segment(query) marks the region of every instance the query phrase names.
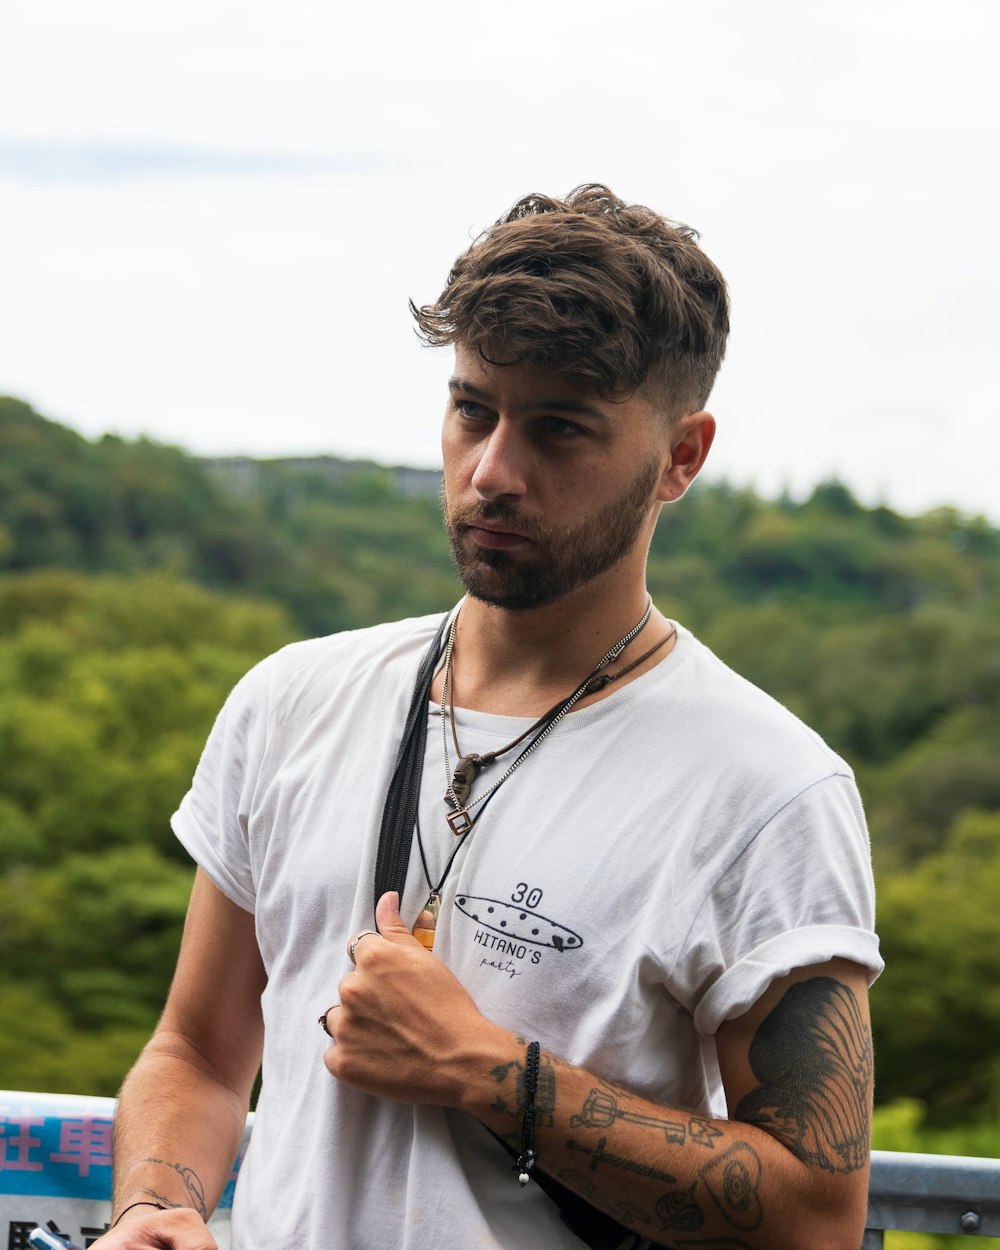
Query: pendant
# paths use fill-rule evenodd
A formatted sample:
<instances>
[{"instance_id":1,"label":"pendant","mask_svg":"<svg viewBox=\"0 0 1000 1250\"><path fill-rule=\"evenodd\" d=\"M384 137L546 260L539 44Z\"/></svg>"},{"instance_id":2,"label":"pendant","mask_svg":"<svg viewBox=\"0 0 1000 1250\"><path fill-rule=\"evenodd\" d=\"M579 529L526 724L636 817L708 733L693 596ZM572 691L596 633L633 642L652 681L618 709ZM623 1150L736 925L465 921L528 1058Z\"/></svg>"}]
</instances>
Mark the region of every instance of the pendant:
<instances>
[{"instance_id":1,"label":"pendant","mask_svg":"<svg viewBox=\"0 0 1000 1250\"><path fill-rule=\"evenodd\" d=\"M462 755L456 765L452 779L451 788L460 806L464 807L468 800L472 786L483 765L482 757L477 754ZM446 801L450 801L451 793L446 796Z\"/></svg>"},{"instance_id":2,"label":"pendant","mask_svg":"<svg viewBox=\"0 0 1000 1250\"><path fill-rule=\"evenodd\" d=\"M426 950L433 950L436 931L436 926L441 907L441 899L439 894L432 890L412 930L413 935Z\"/></svg>"},{"instance_id":3,"label":"pendant","mask_svg":"<svg viewBox=\"0 0 1000 1250\"><path fill-rule=\"evenodd\" d=\"M447 813L446 820L456 837L461 837L470 832L473 826L473 819L466 808L462 807Z\"/></svg>"}]
</instances>

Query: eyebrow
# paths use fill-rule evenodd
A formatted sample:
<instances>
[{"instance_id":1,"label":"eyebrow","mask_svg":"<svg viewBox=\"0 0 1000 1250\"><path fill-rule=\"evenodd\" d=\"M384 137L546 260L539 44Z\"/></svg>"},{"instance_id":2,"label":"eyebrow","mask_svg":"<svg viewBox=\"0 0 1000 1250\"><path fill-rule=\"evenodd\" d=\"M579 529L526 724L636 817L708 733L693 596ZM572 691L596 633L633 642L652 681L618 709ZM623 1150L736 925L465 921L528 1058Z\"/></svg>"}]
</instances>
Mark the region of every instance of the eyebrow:
<instances>
[{"instance_id":1,"label":"eyebrow","mask_svg":"<svg viewBox=\"0 0 1000 1250\"><path fill-rule=\"evenodd\" d=\"M535 401L528 405L530 409L558 413L576 414L586 416L598 421L607 421L606 413L581 399L554 399ZM449 378L448 387L451 392L461 391L489 403L495 403L494 397L488 392L457 376Z\"/></svg>"}]
</instances>

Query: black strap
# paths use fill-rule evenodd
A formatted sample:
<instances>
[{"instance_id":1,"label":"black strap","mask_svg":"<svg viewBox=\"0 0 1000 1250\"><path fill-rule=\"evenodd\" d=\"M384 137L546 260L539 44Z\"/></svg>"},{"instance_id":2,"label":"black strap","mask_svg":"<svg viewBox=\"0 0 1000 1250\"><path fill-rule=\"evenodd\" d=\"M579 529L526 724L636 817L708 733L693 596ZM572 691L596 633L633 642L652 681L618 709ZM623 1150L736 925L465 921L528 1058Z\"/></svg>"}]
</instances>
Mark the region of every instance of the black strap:
<instances>
[{"instance_id":1,"label":"black strap","mask_svg":"<svg viewBox=\"0 0 1000 1250\"><path fill-rule=\"evenodd\" d=\"M383 810L375 868L374 905L386 891L397 890L401 901L407 876L424 762L427 729L428 701L443 638L450 619L450 614L442 619L432 643L422 660Z\"/></svg>"},{"instance_id":2,"label":"black strap","mask_svg":"<svg viewBox=\"0 0 1000 1250\"><path fill-rule=\"evenodd\" d=\"M647 1247L655 1248L654 1244L633 1232L559 1182L536 1166L531 1173L532 1179L558 1208L563 1224L592 1250L643 1250ZM519 1153L499 1136L492 1134L514 1160Z\"/></svg>"},{"instance_id":3,"label":"black strap","mask_svg":"<svg viewBox=\"0 0 1000 1250\"><path fill-rule=\"evenodd\" d=\"M374 904L386 891L397 890L401 899L407 878L424 762L427 728L427 706L443 639L450 620L450 614L441 621L433 641L422 659L383 811L375 870ZM532 1174L534 1180L559 1209L564 1224L592 1250L633 1250L650 1244L546 1174L535 1169ZM497 1141L515 1157L517 1153L498 1137Z\"/></svg>"}]
</instances>

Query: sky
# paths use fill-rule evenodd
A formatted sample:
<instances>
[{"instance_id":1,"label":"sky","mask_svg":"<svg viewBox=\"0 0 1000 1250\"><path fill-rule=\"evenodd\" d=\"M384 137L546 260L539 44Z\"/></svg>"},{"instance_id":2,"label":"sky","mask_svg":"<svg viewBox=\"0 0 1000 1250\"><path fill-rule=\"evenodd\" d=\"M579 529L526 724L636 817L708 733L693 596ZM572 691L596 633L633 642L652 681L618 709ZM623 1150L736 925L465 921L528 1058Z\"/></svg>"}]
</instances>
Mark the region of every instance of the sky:
<instances>
[{"instance_id":1,"label":"sky","mask_svg":"<svg viewBox=\"0 0 1000 1250\"><path fill-rule=\"evenodd\" d=\"M834 476L863 499L913 514L944 505L1000 523L1000 180L995 172L1000 141L1000 6L992 0L471 0L347 4L336 0L1 0L0 14L0 389L92 438L108 432L181 445L197 455L337 455L435 467L450 354L419 346L407 305L434 301L456 255L521 195L597 181L694 227L731 286L733 329L727 358L709 406L720 422L706 476L798 498Z\"/></svg>"}]
</instances>

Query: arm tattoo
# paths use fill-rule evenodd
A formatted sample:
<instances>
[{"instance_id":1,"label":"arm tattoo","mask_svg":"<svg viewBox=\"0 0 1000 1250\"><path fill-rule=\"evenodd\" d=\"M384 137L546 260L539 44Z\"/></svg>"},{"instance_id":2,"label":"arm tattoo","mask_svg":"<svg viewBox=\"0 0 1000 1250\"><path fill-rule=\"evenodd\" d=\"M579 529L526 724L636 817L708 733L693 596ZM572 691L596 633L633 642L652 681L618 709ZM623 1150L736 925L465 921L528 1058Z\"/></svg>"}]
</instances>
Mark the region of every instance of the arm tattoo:
<instances>
[{"instance_id":1,"label":"arm tattoo","mask_svg":"<svg viewBox=\"0 0 1000 1250\"><path fill-rule=\"evenodd\" d=\"M621 1200L614 1204L613 1214L620 1218L629 1228L635 1228L651 1226L653 1221L651 1215L645 1210L634 1202Z\"/></svg>"},{"instance_id":2,"label":"arm tattoo","mask_svg":"<svg viewBox=\"0 0 1000 1250\"><path fill-rule=\"evenodd\" d=\"M699 1170L699 1175L717 1206L730 1225L741 1230L751 1231L759 1227L762 1220L762 1210L759 1195L763 1169L760 1158L748 1143L737 1142Z\"/></svg>"},{"instance_id":3,"label":"arm tattoo","mask_svg":"<svg viewBox=\"0 0 1000 1250\"><path fill-rule=\"evenodd\" d=\"M515 1074L513 1091L504 1091L514 1095L509 1100L499 1092L491 1108L520 1119L524 1113L527 1099L525 1083L526 1073L524 1061L519 1057L511 1061L492 1068L490 1074L498 1086L507 1086L511 1073ZM536 1125L551 1125L556 1101L556 1085L555 1066L551 1058L542 1051L534 1101Z\"/></svg>"},{"instance_id":4,"label":"arm tattoo","mask_svg":"<svg viewBox=\"0 0 1000 1250\"><path fill-rule=\"evenodd\" d=\"M737 1105L734 1118L756 1125L783 1143L799 1159L829 1171L848 1173L866 1166L870 1145L869 1096L873 1065L871 1038L853 991L830 977L818 977L792 985L757 1031L749 1050L749 1063L759 1082Z\"/></svg>"},{"instance_id":5,"label":"arm tattoo","mask_svg":"<svg viewBox=\"0 0 1000 1250\"><path fill-rule=\"evenodd\" d=\"M599 1191L591 1178L578 1170L573 1168L562 1168L548 1160L546 1170L569 1187L596 1206L599 1202Z\"/></svg>"},{"instance_id":6,"label":"arm tattoo","mask_svg":"<svg viewBox=\"0 0 1000 1250\"><path fill-rule=\"evenodd\" d=\"M701 1227L704 1221L703 1213L694 1196L696 1185L692 1184L689 1188L664 1194L656 1203L656 1212L661 1224L661 1231L677 1229L688 1232L695 1231Z\"/></svg>"},{"instance_id":7,"label":"arm tattoo","mask_svg":"<svg viewBox=\"0 0 1000 1250\"><path fill-rule=\"evenodd\" d=\"M607 1164L652 1179L656 1179L668 1184L676 1182L676 1177L649 1165L607 1151L607 1138L602 1136L593 1149L572 1139L567 1141L567 1148L590 1156L590 1171L596 1171L599 1164Z\"/></svg>"},{"instance_id":8,"label":"arm tattoo","mask_svg":"<svg viewBox=\"0 0 1000 1250\"><path fill-rule=\"evenodd\" d=\"M193 1169L161 1159L146 1157L137 1162L157 1164L170 1168L179 1176L185 1187L189 1201L188 1204L178 1203L164 1199L150 1188L142 1191L156 1196L158 1200L163 1200L169 1207L178 1207L184 1205L189 1205L199 1213L203 1219L208 1219L208 1211L202 1182Z\"/></svg>"},{"instance_id":9,"label":"arm tattoo","mask_svg":"<svg viewBox=\"0 0 1000 1250\"><path fill-rule=\"evenodd\" d=\"M668 1143L675 1145L683 1145L686 1138L686 1126L681 1122L669 1119L664 1115L653 1116L631 1112L621 1105L615 1095L595 1088L591 1090L579 1113L570 1118L570 1127L610 1128L617 1119L662 1131Z\"/></svg>"},{"instance_id":10,"label":"arm tattoo","mask_svg":"<svg viewBox=\"0 0 1000 1250\"><path fill-rule=\"evenodd\" d=\"M715 1150L714 1140L722 1135L722 1131L701 1117L691 1117L685 1121L668 1118L665 1114L649 1115L630 1112L626 1104L631 1094L610 1082L602 1080L603 1090L595 1088L591 1090L580 1111L570 1119L570 1127L609 1128L618 1120L632 1123L662 1131L669 1145L682 1146L688 1140L710 1150Z\"/></svg>"}]
</instances>

